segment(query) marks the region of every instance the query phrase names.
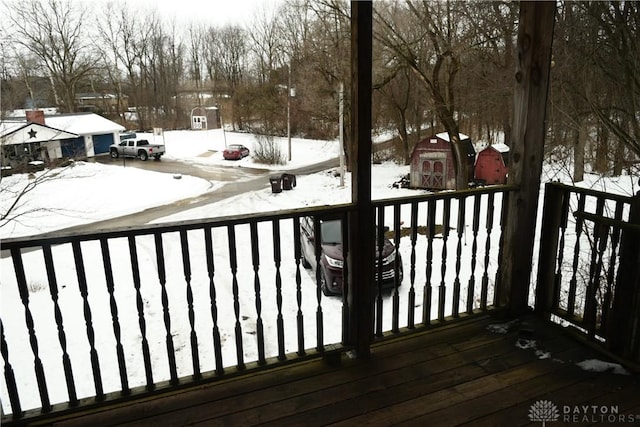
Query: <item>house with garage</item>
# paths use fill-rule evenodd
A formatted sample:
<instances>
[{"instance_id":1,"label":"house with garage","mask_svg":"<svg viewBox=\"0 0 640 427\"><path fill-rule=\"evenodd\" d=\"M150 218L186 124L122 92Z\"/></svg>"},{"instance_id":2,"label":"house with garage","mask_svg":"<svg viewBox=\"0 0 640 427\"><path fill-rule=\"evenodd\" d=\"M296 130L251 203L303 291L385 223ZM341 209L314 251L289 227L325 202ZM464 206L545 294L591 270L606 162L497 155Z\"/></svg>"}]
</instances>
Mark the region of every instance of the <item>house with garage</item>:
<instances>
[{"instance_id":1,"label":"house with garage","mask_svg":"<svg viewBox=\"0 0 640 427\"><path fill-rule=\"evenodd\" d=\"M27 110L21 118L15 118L10 122L2 123L0 135L2 139L3 151L3 165L11 156L14 160L20 157L35 160L49 161L62 158L86 158L108 153L110 145L119 141L119 134L126 128L95 113L46 114L40 110Z\"/></svg>"},{"instance_id":2,"label":"house with garage","mask_svg":"<svg viewBox=\"0 0 640 427\"><path fill-rule=\"evenodd\" d=\"M418 142L414 148L411 158L410 169L410 187L434 190L454 190L456 187L456 180L454 156L448 133L444 132L428 137ZM470 138L466 135L460 134L460 143L463 144L466 155L466 161L469 180L473 180L473 169L476 153Z\"/></svg>"},{"instance_id":3,"label":"house with garage","mask_svg":"<svg viewBox=\"0 0 640 427\"><path fill-rule=\"evenodd\" d=\"M15 168L20 165L36 161L40 161L49 162L55 159L63 158L62 149L66 144L78 138L78 135L39 123L29 122L7 122L0 124L0 139L2 142L2 164L3 168Z\"/></svg>"},{"instance_id":4,"label":"house with garage","mask_svg":"<svg viewBox=\"0 0 640 427\"><path fill-rule=\"evenodd\" d=\"M103 154L108 154L110 145L119 141L119 134L126 129L125 127L94 113L71 113L44 117L45 123L53 127L77 134L78 138L75 142L75 148L80 148L84 147L86 157L91 157ZM75 150L69 153L78 152Z\"/></svg>"}]
</instances>

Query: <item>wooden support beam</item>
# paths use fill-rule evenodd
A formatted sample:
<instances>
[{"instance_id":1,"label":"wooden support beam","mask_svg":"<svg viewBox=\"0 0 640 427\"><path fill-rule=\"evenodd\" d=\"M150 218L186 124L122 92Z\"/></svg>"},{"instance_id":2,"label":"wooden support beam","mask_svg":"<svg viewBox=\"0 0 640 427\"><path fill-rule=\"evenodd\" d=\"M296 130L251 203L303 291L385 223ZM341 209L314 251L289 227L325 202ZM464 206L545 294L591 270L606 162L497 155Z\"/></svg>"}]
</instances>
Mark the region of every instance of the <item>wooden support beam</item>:
<instances>
[{"instance_id":1,"label":"wooden support beam","mask_svg":"<svg viewBox=\"0 0 640 427\"><path fill-rule=\"evenodd\" d=\"M372 90L372 3L368 1L351 1L351 55L352 89L351 134L352 152L356 155L351 160L352 182L352 201L356 208L349 213L349 250L347 260L350 289L346 297L349 306L347 344L355 346L357 358L368 358L371 352L369 347L373 337L373 315L372 296L374 261L374 220L371 199L371 134L372 116L371 112Z\"/></svg>"},{"instance_id":2,"label":"wooden support beam","mask_svg":"<svg viewBox=\"0 0 640 427\"><path fill-rule=\"evenodd\" d=\"M547 183L544 190L544 200L542 216L542 228L545 232L540 239L540 246L538 262L538 269L536 289L536 301L534 309L539 314L547 318L550 318L550 313L557 301L556 288L556 265L558 253L558 245L563 219L566 227L566 214L563 209L567 200L568 196L563 190L552 184Z\"/></svg>"},{"instance_id":3,"label":"wooden support beam","mask_svg":"<svg viewBox=\"0 0 640 427\"><path fill-rule=\"evenodd\" d=\"M622 230L622 237L620 249L620 262L616 278L615 293L611 313L611 320L608 326L609 346L612 352L636 363L640 362L640 232L630 227ZM629 213L629 224L640 225L640 192L634 196Z\"/></svg>"},{"instance_id":4,"label":"wooden support beam","mask_svg":"<svg viewBox=\"0 0 640 427\"><path fill-rule=\"evenodd\" d=\"M527 310L538 205L546 129L545 118L549 81L553 33L556 7L554 2L529 2L525 1L520 3L520 10L517 45L518 58L515 78L513 135L510 145L510 163L509 184L519 185L519 190L509 196L507 215L504 227L504 248L501 260L502 284L499 300L501 306L506 306L510 315L517 315Z\"/></svg>"}]
</instances>

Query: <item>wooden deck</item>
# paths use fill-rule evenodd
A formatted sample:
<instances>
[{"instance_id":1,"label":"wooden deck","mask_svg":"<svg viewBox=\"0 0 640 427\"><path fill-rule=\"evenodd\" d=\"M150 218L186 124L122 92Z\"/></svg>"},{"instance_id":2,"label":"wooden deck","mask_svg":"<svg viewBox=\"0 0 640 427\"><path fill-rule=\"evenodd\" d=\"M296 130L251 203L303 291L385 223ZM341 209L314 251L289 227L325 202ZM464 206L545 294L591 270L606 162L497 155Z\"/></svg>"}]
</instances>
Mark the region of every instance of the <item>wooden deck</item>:
<instances>
[{"instance_id":1,"label":"wooden deck","mask_svg":"<svg viewBox=\"0 0 640 427\"><path fill-rule=\"evenodd\" d=\"M640 425L640 376L636 374L623 375L610 372L599 373L581 369L576 363L589 359L607 360L565 333L558 327L531 318L512 324L508 333L496 333L490 325L502 324L499 320L484 315L428 331L377 343L372 349L372 358L364 361L353 360L344 354L339 366L331 366L318 359L248 375L87 413L73 418L53 420L46 425L69 426L181 426L185 425L216 426L272 425L276 426L361 425L500 426L542 425L542 421L530 422L529 409L538 401L547 400L554 404L561 416L557 422L547 423L551 427L566 425ZM587 418L582 414L573 414L571 420L564 419L565 406L574 411L574 405L589 405ZM615 424L603 417L603 407L618 412ZM593 404L599 408L593 413Z\"/></svg>"}]
</instances>

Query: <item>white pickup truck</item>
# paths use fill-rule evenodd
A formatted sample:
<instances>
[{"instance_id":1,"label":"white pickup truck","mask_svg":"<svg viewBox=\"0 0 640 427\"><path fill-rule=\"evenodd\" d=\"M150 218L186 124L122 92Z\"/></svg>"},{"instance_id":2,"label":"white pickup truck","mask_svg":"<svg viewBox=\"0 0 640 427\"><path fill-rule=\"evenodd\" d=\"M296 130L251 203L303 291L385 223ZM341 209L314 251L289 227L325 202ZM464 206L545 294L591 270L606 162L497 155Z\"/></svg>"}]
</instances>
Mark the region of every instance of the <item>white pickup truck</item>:
<instances>
[{"instance_id":1,"label":"white pickup truck","mask_svg":"<svg viewBox=\"0 0 640 427\"><path fill-rule=\"evenodd\" d=\"M130 157L138 157L142 160L145 161L152 156L158 161L165 152L165 146L161 144L150 144L148 140L144 139L128 139L122 141L118 144L112 144L110 147L110 156L115 159L121 156Z\"/></svg>"}]
</instances>

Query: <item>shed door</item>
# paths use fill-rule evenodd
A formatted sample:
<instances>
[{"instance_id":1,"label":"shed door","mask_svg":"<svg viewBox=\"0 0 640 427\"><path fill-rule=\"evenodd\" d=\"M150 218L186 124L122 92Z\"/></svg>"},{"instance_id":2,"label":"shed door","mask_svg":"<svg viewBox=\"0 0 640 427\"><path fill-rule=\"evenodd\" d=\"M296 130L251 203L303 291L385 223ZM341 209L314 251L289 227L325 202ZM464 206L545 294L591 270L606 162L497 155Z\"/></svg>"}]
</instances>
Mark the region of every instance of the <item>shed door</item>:
<instances>
[{"instance_id":1,"label":"shed door","mask_svg":"<svg viewBox=\"0 0 640 427\"><path fill-rule=\"evenodd\" d=\"M446 165L444 159L425 159L422 163L422 187L426 188L439 189L445 188Z\"/></svg>"},{"instance_id":2,"label":"shed door","mask_svg":"<svg viewBox=\"0 0 640 427\"><path fill-rule=\"evenodd\" d=\"M424 160L422 163L422 181L421 186L427 188L429 188L432 181L432 173L431 173L433 161L429 160Z\"/></svg>"}]
</instances>

